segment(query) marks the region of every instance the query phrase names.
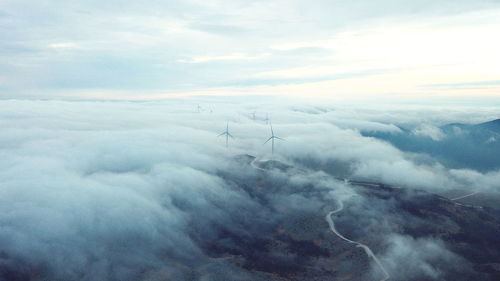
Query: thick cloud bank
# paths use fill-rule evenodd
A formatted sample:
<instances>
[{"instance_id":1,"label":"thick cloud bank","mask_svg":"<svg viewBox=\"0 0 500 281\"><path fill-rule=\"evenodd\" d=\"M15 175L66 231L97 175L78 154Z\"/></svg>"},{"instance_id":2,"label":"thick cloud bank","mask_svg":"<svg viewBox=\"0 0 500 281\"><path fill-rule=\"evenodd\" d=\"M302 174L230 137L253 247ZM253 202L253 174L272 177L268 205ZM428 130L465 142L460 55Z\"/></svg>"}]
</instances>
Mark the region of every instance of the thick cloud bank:
<instances>
[{"instance_id":1,"label":"thick cloud bank","mask_svg":"<svg viewBox=\"0 0 500 281\"><path fill-rule=\"evenodd\" d=\"M419 109L410 114L402 114L396 110L380 112L352 108L282 105L230 102L214 100L178 100L155 102L130 102L0 101L0 167L0 280L266 280L265 275L255 273L223 258L223 253L240 254L243 241L258 248L261 243L256 234L273 233L277 224L285 224L285 214L308 214L319 219L317 230L322 236L333 238L322 218L327 207L334 208L337 201L355 200L360 207L354 213L364 212L357 192L342 180L368 180L403 187L439 192L460 188L494 194L498 192L499 170L484 174L475 170L449 169L431 156L402 152L387 142L362 135L359 131L398 132L400 124L417 124ZM387 245L382 261L395 272L406 255L422 263L409 275L434 279L442 277L434 262L443 252L441 264L459 263L463 260L438 240L420 240L394 234ZM273 172L262 185L266 190L252 191L249 183L261 182L258 166L240 164L245 153L263 159L273 158L296 167ZM292 261L263 251L257 256L299 264L304 253L298 250ZM270 136L269 121L273 124L274 134L286 140L275 140L275 155L271 155L270 143L262 145ZM422 125L414 132L420 136L426 134L437 141L442 136L435 130ZM452 113L459 122L470 117L470 111L458 109ZM390 218L381 233L391 234L398 220ZM216 137L225 130L227 122L232 136L226 149L224 137ZM484 122L495 113L485 111L474 116ZM266 266L255 261L251 266L265 272ZM223 232L242 239L220 238ZM390 210L382 205L378 211L382 216ZM427 250L418 253L411 249L422 247Z\"/></svg>"}]
</instances>

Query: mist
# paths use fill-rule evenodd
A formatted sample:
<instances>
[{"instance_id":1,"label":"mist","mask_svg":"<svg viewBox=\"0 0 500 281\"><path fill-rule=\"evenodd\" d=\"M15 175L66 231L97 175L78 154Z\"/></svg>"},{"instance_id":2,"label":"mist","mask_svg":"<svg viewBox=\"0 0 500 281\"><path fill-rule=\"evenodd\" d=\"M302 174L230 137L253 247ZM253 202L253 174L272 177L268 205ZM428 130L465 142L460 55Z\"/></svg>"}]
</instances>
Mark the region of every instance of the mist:
<instances>
[{"instance_id":1,"label":"mist","mask_svg":"<svg viewBox=\"0 0 500 281\"><path fill-rule=\"evenodd\" d=\"M479 191L485 194L498 194L499 170L484 171L470 166L456 167L431 154L405 150L383 139L365 133L401 134L403 125L413 126L412 136L437 142L444 137L437 128L451 121L456 122L473 119L482 122L494 119L495 109L447 108L450 114L422 119L437 108L407 108L409 112L391 107L377 110L349 105L299 105L291 101L279 104L265 100L241 103L230 100L204 98L136 102L1 100L0 168L0 280L267 280L265 260L276 260L275 268L283 271L304 269L311 261L302 251L314 248L319 258L333 254L302 237L292 237L307 246L291 250L293 256L284 256L261 249L266 237L302 217L318 222L310 229L329 244L334 237L323 218L341 202L346 204L346 215L338 219L351 237L362 239L369 233L384 238L384 244L377 246L383 261L398 280L439 279L452 264L462 264L464 272L473 274L474 270L467 261L440 239L405 235L398 231L402 222L419 222L411 213L395 214L394 200L385 198L374 199L348 183L352 181L372 181L404 189L405 198L413 198L420 190L440 194L454 190ZM276 140L274 155L267 141L271 123L275 134L285 140ZM243 266L224 258L226 252L244 257ZM224 137L218 137L227 124L232 136L226 149ZM273 160L268 167L254 168L256 161ZM403 257L409 256L420 265L416 267L405 264ZM402 267L412 268L401 277L395 273ZM355 218L363 228L355 227L349 218ZM253 247L255 252L247 254L244 247ZM376 266L370 265L371 271L378 275Z\"/></svg>"}]
</instances>

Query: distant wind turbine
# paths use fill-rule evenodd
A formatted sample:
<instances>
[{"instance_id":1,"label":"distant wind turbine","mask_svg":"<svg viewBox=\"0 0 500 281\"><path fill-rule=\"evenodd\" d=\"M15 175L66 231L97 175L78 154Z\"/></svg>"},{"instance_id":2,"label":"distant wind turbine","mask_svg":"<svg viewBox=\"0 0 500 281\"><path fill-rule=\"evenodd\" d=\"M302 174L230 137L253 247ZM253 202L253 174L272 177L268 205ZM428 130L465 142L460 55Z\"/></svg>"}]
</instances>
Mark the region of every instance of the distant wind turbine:
<instances>
[{"instance_id":1,"label":"distant wind turbine","mask_svg":"<svg viewBox=\"0 0 500 281\"><path fill-rule=\"evenodd\" d=\"M265 144L270 141L271 141L272 145L272 154L274 154L274 140L276 139L283 140L285 140L279 137L274 135L274 133L273 129L272 124L270 124L271 132L271 137L263 144Z\"/></svg>"},{"instance_id":2,"label":"distant wind turbine","mask_svg":"<svg viewBox=\"0 0 500 281\"><path fill-rule=\"evenodd\" d=\"M266 118L264 120L267 125L269 122L269 114L266 114Z\"/></svg>"},{"instance_id":3,"label":"distant wind turbine","mask_svg":"<svg viewBox=\"0 0 500 281\"><path fill-rule=\"evenodd\" d=\"M225 131L218 135L218 137L223 136L225 135L226 137L226 147L228 147L228 139L229 137L234 138L229 132L228 129L228 123L227 121L226 129Z\"/></svg>"}]
</instances>

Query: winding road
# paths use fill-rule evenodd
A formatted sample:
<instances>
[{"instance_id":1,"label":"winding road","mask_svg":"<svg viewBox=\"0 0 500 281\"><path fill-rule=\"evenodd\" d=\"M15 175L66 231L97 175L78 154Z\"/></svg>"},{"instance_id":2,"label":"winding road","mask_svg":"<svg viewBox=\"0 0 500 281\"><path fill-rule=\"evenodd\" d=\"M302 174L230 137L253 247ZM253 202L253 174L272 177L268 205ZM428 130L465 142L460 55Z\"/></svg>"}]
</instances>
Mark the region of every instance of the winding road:
<instances>
[{"instance_id":1,"label":"winding road","mask_svg":"<svg viewBox=\"0 0 500 281\"><path fill-rule=\"evenodd\" d=\"M351 240L347 238L341 234L336 230L335 225L332 219L332 215L342 211L344 207L342 201L338 201L339 203L339 208L335 210L330 212L326 215L326 219L332 232L345 241L354 244L358 247L363 248L368 257L372 258L379 267L385 276L385 277L379 281L385 281L389 279L390 275L381 263L377 256L373 252L369 247L361 243ZM266 171L266 170L261 168L255 163L259 161L259 157L255 157L250 163L252 167L259 170ZM369 184L375 186L380 186L373 184Z\"/></svg>"},{"instance_id":2,"label":"winding road","mask_svg":"<svg viewBox=\"0 0 500 281\"><path fill-rule=\"evenodd\" d=\"M361 247L369 257L373 259L374 261L379 267L384 274L385 276L384 278L379 281L384 281L389 279L390 275L383 266L378 258L369 247L365 245L347 238L341 234L336 230L335 225L332 218L332 215L337 213L343 210L344 207L342 201L338 201L339 203L339 208L336 210L330 212L326 215L326 219L332 232L342 239L350 243L352 243L356 245L356 247Z\"/></svg>"},{"instance_id":3,"label":"winding road","mask_svg":"<svg viewBox=\"0 0 500 281\"><path fill-rule=\"evenodd\" d=\"M256 164L257 161L258 163L259 159L260 158L256 157L251 161L250 165L254 168L259 170L266 171L265 169L261 168L257 165Z\"/></svg>"},{"instance_id":4,"label":"winding road","mask_svg":"<svg viewBox=\"0 0 500 281\"><path fill-rule=\"evenodd\" d=\"M450 199L452 201L454 201L462 199L467 197L472 196L479 193L479 191L474 191L476 192L473 192L469 194L462 196Z\"/></svg>"}]
</instances>

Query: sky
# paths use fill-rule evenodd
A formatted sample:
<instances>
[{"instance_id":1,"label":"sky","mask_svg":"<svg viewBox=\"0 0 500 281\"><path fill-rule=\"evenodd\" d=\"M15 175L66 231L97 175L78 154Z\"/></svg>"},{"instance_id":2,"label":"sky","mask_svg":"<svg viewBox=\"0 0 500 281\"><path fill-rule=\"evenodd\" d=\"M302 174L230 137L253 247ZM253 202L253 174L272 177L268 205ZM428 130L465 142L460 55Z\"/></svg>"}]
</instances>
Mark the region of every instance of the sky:
<instances>
[{"instance_id":1,"label":"sky","mask_svg":"<svg viewBox=\"0 0 500 281\"><path fill-rule=\"evenodd\" d=\"M409 135L437 143L448 137L439 127L452 122L477 123L497 119L500 91L500 0L312 0L182 0L107 1L1 0L0 5L0 159L0 214L0 271L31 275L41 272L60 280L135 280L167 277L174 280L193 280L190 271L196 271L200 280L237 280L229 276L204 278L218 267L243 274L228 261L209 259L200 255L202 240L213 241L218 230L226 228L255 236L281 218L269 208L285 207L305 213L327 202L330 209L334 202L349 202L365 215L362 196L351 198L355 191L339 177L382 182L410 190L420 189L439 194L478 191L485 196L499 196L500 170L479 171L463 167L450 167L425 154L404 151L382 140L362 135L366 132L399 133L406 127ZM384 206L376 207L365 214L385 218L382 235L389 246L379 254L391 272L438 279L442 268L430 266L444 257L455 268L459 257L437 239L421 241L395 232L401 217ZM307 192L290 194L289 190L268 193L269 209L235 186L234 180L256 182L260 171L247 166L234 168L236 156L247 154L263 159L276 159L303 170L272 172L270 185L303 189ZM265 142L270 133L270 119L276 135L286 140L277 142L275 154ZM233 137L227 149L220 133L228 126ZM363 106L329 103L323 101L363 101ZM328 196L319 201L310 186L327 192ZM377 104L395 100L407 102L404 107ZM411 255L416 264L408 264L401 257ZM452 107L441 103L462 100ZM317 230L328 230L326 221Z\"/></svg>"},{"instance_id":2,"label":"sky","mask_svg":"<svg viewBox=\"0 0 500 281\"><path fill-rule=\"evenodd\" d=\"M498 99L500 89L500 0L439 0L399 1L381 0L329 1L275 0L258 1L184 0L126 2L120 1L52 1L3 0L0 6L0 98L69 99L154 99L188 95L272 95L308 98L389 100L394 99Z\"/></svg>"}]
</instances>

